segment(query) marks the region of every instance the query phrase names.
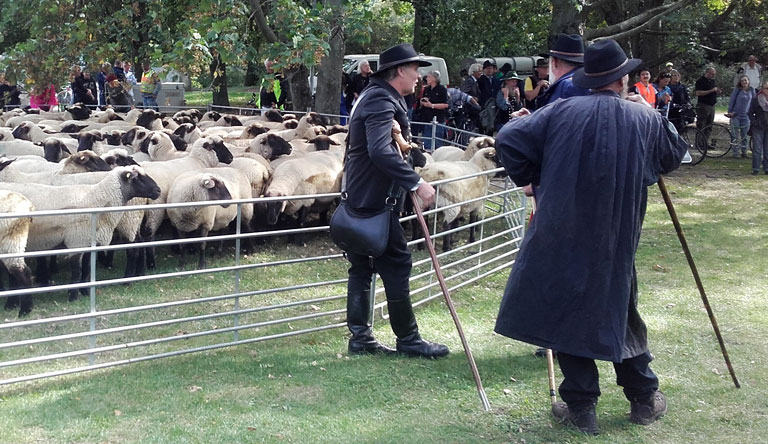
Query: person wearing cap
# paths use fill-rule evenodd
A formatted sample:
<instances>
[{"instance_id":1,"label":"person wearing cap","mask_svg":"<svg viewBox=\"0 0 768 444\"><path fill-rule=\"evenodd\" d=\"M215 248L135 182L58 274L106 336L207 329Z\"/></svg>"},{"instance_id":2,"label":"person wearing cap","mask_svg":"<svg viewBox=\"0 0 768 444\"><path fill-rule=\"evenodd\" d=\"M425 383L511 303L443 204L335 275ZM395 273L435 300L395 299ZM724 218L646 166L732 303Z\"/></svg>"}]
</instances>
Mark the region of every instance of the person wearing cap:
<instances>
[{"instance_id":1,"label":"person wearing cap","mask_svg":"<svg viewBox=\"0 0 768 444\"><path fill-rule=\"evenodd\" d=\"M533 75L529 76L525 81L524 91L525 99L525 105L530 111L534 111L536 108L536 99L545 93L549 86L548 71L549 73L549 64L547 58L540 58L537 59Z\"/></svg>"},{"instance_id":2,"label":"person wearing cap","mask_svg":"<svg viewBox=\"0 0 768 444\"><path fill-rule=\"evenodd\" d=\"M108 102L116 112L128 112L131 108L131 102L130 97L126 91L124 86L115 74L111 74L107 76L105 83Z\"/></svg>"},{"instance_id":3,"label":"person wearing cap","mask_svg":"<svg viewBox=\"0 0 768 444\"><path fill-rule=\"evenodd\" d=\"M417 68L431 65L422 59L410 44L403 43L387 49L380 54L378 70L373 74L368 87L362 92L351 112L342 189L346 196L349 207L361 212L376 212L382 210L388 200L395 199L389 233L381 233L389 238L386 250L382 256L375 258L347 252L347 257L350 263L347 293L347 325L352 335L347 348L351 354L397 353L436 359L450 352L446 346L424 340L420 336L410 298L409 279L413 260L397 216L403 207L404 193L414 190L424 208L430 206L435 200L435 189L423 180L404 159L392 136L394 122L398 123L405 138L410 138L410 128L404 96L412 94L421 76ZM372 328L372 310L371 279L374 272L378 273L384 284L391 327L397 338L395 350L374 339Z\"/></svg>"},{"instance_id":4,"label":"person wearing cap","mask_svg":"<svg viewBox=\"0 0 768 444\"><path fill-rule=\"evenodd\" d=\"M512 118L512 114L522 108L522 103L520 94L519 83L522 80L515 71L508 71L502 78L503 86L497 94L496 99L498 110L496 117L495 129L497 131L507 122Z\"/></svg>"},{"instance_id":5,"label":"person wearing cap","mask_svg":"<svg viewBox=\"0 0 768 444\"><path fill-rule=\"evenodd\" d=\"M549 52L540 54L540 57L549 57L549 81L550 85L545 92L536 99L536 110L558 99L585 95L589 94L589 90L575 85L572 80L575 71L582 66L584 58L584 48L581 36L577 34L569 35L561 33L557 37Z\"/></svg>"},{"instance_id":6,"label":"person wearing cap","mask_svg":"<svg viewBox=\"0 0 768 444\"><path fill-rule=\"evenodd\" d=\"M637 310L637 286L635 256L647 202L647 190L660 176L678 168L688 146L661 114L627 93L630 74L642 61L628 58L616 41L606 38L586 48L584 67L574 72L573 81L577 87L593 90L591 94L557 101L524 118L511 120L498 134L495 147L510 178L519 185L532 183L538 207L526 233L504 293L494 331L502 335L557 351L559 364L564 377L558 391L563 401L552 405L552 415L559 421L573 424L584 433L598 434L595 408L600 392L595 359L613 362L618 381L631 405L630 422L649 425L666 412L666 399L658 389L658 379L649 366L652 357L648 349L646 327Z\"/></svg>"}]
</instances>

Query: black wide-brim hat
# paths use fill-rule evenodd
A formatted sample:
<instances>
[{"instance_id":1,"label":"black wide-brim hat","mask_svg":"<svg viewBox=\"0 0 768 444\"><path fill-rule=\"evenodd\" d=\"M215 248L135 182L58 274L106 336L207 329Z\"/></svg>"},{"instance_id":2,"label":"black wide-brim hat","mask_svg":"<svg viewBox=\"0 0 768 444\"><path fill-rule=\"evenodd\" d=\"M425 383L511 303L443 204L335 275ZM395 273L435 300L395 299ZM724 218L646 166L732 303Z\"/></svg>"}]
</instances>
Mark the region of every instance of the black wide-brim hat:
<instances>
[{"instance_id":1,"label":"black wide-brim hat","mask_svg":"<svg viewBox=\"0 0 768 444\"><path fill-rule=\"evenodd\" d=\"M431 63L424 60L422 58L415 50L411 44L403 43L387 49L379 55L379 63L377 71L374 72L373 75L378 75L390 68L401 65L416 62L422 67L431 66Z\"/></svg>"},{"instance_id":2,"label":"black wide-brim hat","mask_svg":"<svg viewBox=\"0 0 768 444\"><path fill-rule=\"evenodd\" d=\"M539 54L542 57L554 57L571 62L580 64L584 63L584 45L581 36L577 34L573 34L571 35L560 33L557 37L555 42L548 52Z\"/></svg>"},{"instance_id":3,"label":"black wide-brim hat","mask_svg":"<svg viewBox=\"0 0 768 444\"><path fill-rule=\"evenodd\" d=\"M641 59L629 59L616 41L611 39L605 39L597 42L591 45L586 49L584 59L584 66L576 71L573 76L573 82L576 86L589 89L598 88L609 84L621 78L625 75L633 71L642 63Z\"/></svg>"}]
</instances>

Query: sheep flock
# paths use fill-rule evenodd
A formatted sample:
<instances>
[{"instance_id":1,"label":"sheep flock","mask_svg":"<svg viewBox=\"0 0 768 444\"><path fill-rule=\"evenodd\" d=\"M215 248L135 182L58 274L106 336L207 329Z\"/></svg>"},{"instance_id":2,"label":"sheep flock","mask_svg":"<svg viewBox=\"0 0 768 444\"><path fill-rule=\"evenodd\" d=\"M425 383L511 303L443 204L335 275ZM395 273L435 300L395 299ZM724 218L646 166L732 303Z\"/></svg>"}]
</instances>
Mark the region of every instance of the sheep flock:
<instances>
[{"instance_id":1,"label":"sheep flock","mask_svg":"<svg viewBox=\"0 0 768 444\"><path fill-rule=\"evenodd\" d=\"M310 223L327 224L336 199L322 197L283 201L279 198L340 192L347 127L329 124L327 118L312 111L301 117L270 110L260 116L240 116L189 109L167 116L153 110L134 109L122 114L111 109L92 111L78 103L61 112L13 109L0 116L0 254L9 255L62 248L73 249L122 243L139 245L125 249L125 277L140 276L155 267L155 249L141 246L140 242L208 236L211 232L249 232L302 227ZM498 167L491 137L477 137L465 151L451 146L437 149L433 159L427 154L414 149L415 167L426 181L458 177ZM47 286L63 255L52 254L33 258L13 257L0 259L0 290ZM480 197L486 192L487 175L448 184L438 203L442 206ZM71 253L65 257L72 284L89 282L90 253ZM453 228L464 214L475 222L482 204L476 201L443 211L444 224ZM212 204L161 209L145 207L149 204L175 204L257 198L269 198L240 205ZM36 217L34 211L101 208L120 207L120 211ZM32 296L6 297L5 309L17 309L20 317L32 310ZM87 286L69 290L70 301L88 293ZM201 243L197 267L206 267L205 241ZM113 253L99 254L99 264L111 267ZM175 249L183 270L187 251L187 245ZM242 246L246 253L255 246L246 238Z\"/></svg>"}]
</instances>

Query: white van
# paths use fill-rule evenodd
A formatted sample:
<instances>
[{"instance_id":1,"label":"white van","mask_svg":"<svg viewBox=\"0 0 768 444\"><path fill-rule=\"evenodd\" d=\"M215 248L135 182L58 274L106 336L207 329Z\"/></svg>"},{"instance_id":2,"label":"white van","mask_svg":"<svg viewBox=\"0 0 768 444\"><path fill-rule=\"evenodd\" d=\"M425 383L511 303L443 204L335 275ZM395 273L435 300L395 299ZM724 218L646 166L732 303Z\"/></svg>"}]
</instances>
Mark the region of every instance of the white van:
<instances>
[{"instance_id":1,"label":"white van","mask_svg":"<svg viewBox=\"0 0 768 444\"><path fill-rule=\"evenodd\" d=\"M344 56L343 69L345 73L350 74L354 72L358 72L358 67L361 61L366 60L369 62L371 70L374 72L378 69L379 54L355 54ZM443 58L422 55L423 59L432 65L418 68L422 77L431 71L436 71L440 72L440 83L447 87L450 85L447 67Z\"/></svg>"}]
</instances>

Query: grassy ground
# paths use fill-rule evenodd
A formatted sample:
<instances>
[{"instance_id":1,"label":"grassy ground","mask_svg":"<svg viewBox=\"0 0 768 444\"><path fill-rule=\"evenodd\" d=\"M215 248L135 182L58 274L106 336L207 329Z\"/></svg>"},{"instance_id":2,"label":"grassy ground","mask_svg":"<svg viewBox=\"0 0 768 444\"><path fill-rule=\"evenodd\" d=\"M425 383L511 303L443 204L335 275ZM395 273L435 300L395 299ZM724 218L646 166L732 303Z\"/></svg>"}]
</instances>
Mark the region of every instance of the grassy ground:
<instances>
[{"instance_id":1,"label":"grassy ground","mask_svg":"<svg viewBox=\"0 0 768 444\"><path fill-rule=\"evenodd\" d=\"M768 431L768 306L765 216L768 212L766 195L767 175L751 176L748 160L707 160L695 167L684 167L666 180L742 387L734 389L658 190L651 188L648 211L637 259L642 312L648 325L651 348L656 358L653 366L669 399L669 412L662 420L648 427L632 426L626 419L629 406L615 382L610 364L600 363L603 394L597 409L602 435L589 439L550 420L546 362L533 356L533 347L491 333L507 273L498 273L481 284L458 291L454 297L494 411L483 413L466 361L446 307L441 302L419 307L417 315L426 338L447 343L454 353L442 360L346 356L346 331L337 330L8 387L0 387L0 443L204 443L221 442L286 443L677 443L690 442L747 443L765 442ZM391 343L393 339L385 320L376 324L381 340Z\"/></svg>"},{"instance_id":2,"label":"grassy ground","mask_svg":"<svg viewBox=\"0 0 768 444\"><path fill-rule=\"evenodd\" d=\"M252 87L229 87L228 90L230 105L237 107L245 106L250 99L253 92L258 93L259 88L256 86ZM187 91L185 94L186 101L188 106L203 106L212 103L212 92L209 90L196 90L194 91Z\"/></svg>"}]
</instances>

